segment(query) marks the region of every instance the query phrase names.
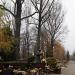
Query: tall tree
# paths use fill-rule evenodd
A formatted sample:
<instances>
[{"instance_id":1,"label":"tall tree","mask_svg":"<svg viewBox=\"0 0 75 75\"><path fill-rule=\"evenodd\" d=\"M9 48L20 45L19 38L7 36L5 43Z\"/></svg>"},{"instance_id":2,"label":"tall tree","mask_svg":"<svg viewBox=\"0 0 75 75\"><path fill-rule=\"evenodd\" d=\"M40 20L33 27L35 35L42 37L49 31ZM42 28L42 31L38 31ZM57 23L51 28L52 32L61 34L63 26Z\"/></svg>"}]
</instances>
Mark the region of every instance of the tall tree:
<instances>
[{"instance_id":1,"label":"tall tree","mask_svg":"<svg viewBox=\"0 0 75 75\"><path fill-rule=\"evenodd\" d=\"M47 28L47 32L48 31L50 35L50 40L51 38L50 43L50 48L51 46L50 53L50 57L53 57L53 51L54 45L56 41L62 33L63 31L63 22L64 12L63 14L61 3L60 4L57 0L52 6L52 9L50 13L48 14L50 14L49 18L45 24L44 28L45 27L46 30Z\"/></svg>"},{"instance_id":2,"label":"tall tree","mask_svg":"<svg viewBox=\"0 0 75 75\"><path fill-rule=\"evenodd\" d=\"M41 29L42 25L48 20L50 14L49 13L51 12L52 6L55 0L49 1L51 0L31 0L32 3L36 12L38 12L38 16L37 14L38 18L37 16L38 20L37 26L38 24L37 28L38 26L37 31L37 47L35 53L35 60L36 58L35 62L41 62L40 57L41 53L40 55L41 52L40 47L40 43Z\"/></svg>"},{"instance_id":3,"label":"tall tree","mask_svg":"<svg viewBox=\"0 0 75 75\"><path fill-rule=\"evenodd\" d=\"M16 58L18 58L20 49L20 32L21 24L21 20L23 20L24 19L32 16L36 13L38 12L34 12L34 13L27 16L21 18L22 10L22 5L24 1L25 0L15 0L15 2L12 0L11 0L14 4L15 5L14 10L15 12L14 13L9 9L5 6L1 4L0 7L2 10L5 10L9 12L15 19L15 28L14 33L16 39L17 39L16 43L17 41L16 48L16 52L15 50ZM5 3L4 2L4 4L5 4Z\"/></svg>"},{"instance_id":4,"label":"tall tree","mask_svg":"<svg viewBox=\"0 0 75 75\"><path fill-rule=\"evenodd\" d=\"M17 38L17 39L16 52L15 52L17 56L19 56L18 53L19 55L20 45L20 33L21 23L21 19L20 21L21 17L21 11L22 5L21 0L16 0L16 4L17 8L16 10L17 10L15 17L16 15L15 22L15 29L16 27L15 32L15 38Z\"/></svg>"}]
</instances>

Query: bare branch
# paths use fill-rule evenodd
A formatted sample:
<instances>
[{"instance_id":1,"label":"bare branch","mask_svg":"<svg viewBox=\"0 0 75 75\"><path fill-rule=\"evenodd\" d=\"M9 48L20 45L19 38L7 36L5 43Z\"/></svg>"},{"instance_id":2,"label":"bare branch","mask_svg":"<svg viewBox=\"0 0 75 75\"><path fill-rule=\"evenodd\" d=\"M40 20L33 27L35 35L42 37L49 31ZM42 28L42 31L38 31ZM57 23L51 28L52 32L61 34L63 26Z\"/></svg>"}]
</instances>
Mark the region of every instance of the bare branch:
<instances>
[{"instance_id":1,"label":"bare branch","mask_svg":"<svg viewBox=\"0 0 75 75\"><path fill-rule=\"evenodd\" d=\"M50 0L48 0L44 7L43 6L42 12L43 12L45 8L46 8L49 1Z\"/></svg>"},{"instance_id":2,"label":"bare branch","mask_svg":"<svg viewBox=\"0 0 75 75\"><path fill-rule=\"evenodd\" d=\"M39 12L39 10L37 6L37 3L35 6L34 1L31 0L32 3L37 11Z\"/></svg>"},{"instance_id":3,"label":"bare branch","mask_svg":"<svg viewBox=\"0 0 75 75\"><path fill-rule=\"evenodd\" d=\"M0 7L2 10L6 10L7 11L13 15L15 18L15 14L13 13L11 12L13 11L11 11L4 6L2 5L0 5Z\"/></svg>"},{"instance_id":4,"label":"bare branch","mask_svg":"<svg viewBox=\"0 0 75 75\"><path fill-rule=\"evenodd\" d=\"M50 11L51 8L52 10L52 6L55 1L56 0L53 0L49 7L47 11L42 17L43 19Z\"/></svg>"},{"instance_id":5,"label":"bare branch","mask_svg":"<svg viewBox=\"0 0 75 75\"><path fill-rule=\"evenodd\" d=\"M21 18L21 20L31 17L37 13L39 12L34 12L34 13L28 16Z\"/></svg>"}]
</instances>

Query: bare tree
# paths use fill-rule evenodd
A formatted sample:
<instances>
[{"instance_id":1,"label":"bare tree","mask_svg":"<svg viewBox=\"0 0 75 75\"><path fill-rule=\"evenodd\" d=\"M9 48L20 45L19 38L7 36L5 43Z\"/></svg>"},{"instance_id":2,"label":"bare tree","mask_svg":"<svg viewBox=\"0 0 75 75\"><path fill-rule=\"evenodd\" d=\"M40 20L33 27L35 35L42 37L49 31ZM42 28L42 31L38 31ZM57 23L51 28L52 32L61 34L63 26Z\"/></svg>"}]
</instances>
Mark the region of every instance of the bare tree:
<instances>
[{"instance_id":1,"label":"bare tree","mask_svg":"<svg viewBox=\"0 0 75 75\"><path fill-rule=\"evenodd\" d=\"M21 24L21 20L23 20L24 19L32 16L36 13L38 12L35 12L27 16L23 17L21 17L22 11L22 5L24 2L24 0L16 0L15 2L12 0L11 0L14 4L14 12L13 12L5 6L3 5L5 4L1 4L0 7L2 10L5 10L9 12L15 19L15 28L14 33L16 39L17 39L16 43L17 41L15 54L17 57L15 58L18 58L20 49L20 32ZM5 3L6 5L7 0ZM2 0L0 1L4 2Z\"/></svg>"},{"instance_id":2,"label":"bare tree","mask_svg":"<svg viewBox=\"0 0 75 75\"><path fill-rule=\"evenodd\" d=\"M47 22L46 22L44 26L47 30L49 32L51 41L50 42L51 50L48 52L50 52L50 56L53 57L53 49L55 42L60 35L62 34L63 30L63 20L64 14L62 10L62 6L61 3L59 3L58 1L56 2L52 5L52 9L50 13L49 12L50 15Z\"/></svg>"},{"instance_id":3,"label":"bare tree","mask_svg":"<svg viewBox=\"0 0 75 75\"><path fill-rule=\"evenodd\" d=\"M41 29L42 25L48 20L50 14L49 13L51 12L52 6L55 0L31 0L32 3L36 12L38 12L37 16L38 15L37 19L38 17L38 24L37 28L38 26L37 37L37 47L35 53L35 60L36 58L35 62L40 62L40 54L41 56L40 52L41 54L40 45L40 41Z\"/></svg>"}]
</instances>

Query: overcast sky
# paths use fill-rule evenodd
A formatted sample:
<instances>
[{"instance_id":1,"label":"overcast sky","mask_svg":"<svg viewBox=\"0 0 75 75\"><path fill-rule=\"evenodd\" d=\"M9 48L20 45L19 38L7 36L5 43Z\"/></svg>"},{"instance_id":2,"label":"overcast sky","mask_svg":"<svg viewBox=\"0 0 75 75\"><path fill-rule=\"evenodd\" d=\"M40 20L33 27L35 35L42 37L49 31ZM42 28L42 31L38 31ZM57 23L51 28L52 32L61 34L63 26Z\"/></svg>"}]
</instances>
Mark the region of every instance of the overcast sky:
<instances>
[{"instance_id":1,"label":"overcast sky","mask_svg":"<svg viewBox=\"0 0 75 75\"><path fill-rule=\"evenodd\" d=\"M64 8L64 9L66 12L65 16L65 20L64 24L66 24L68 28L69 32L66 38L66 40L64 44L67 51L68 50L69 50L71 55L75 49L75 0L62 0Z\"/></svg>"}]
</instances>

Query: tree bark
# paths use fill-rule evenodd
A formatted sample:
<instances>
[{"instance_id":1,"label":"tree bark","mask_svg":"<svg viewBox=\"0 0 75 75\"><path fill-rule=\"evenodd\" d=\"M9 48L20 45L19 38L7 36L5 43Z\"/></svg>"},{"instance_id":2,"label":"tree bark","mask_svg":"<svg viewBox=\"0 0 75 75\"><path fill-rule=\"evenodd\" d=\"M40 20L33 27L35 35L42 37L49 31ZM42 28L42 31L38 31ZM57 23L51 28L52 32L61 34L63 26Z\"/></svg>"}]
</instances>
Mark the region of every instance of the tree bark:
<instances>
[{"instance_id":1,"label":"tree bark","mask_svg":"<svg viewBox=\"0 0 75 75\"><path fill-rule=\"evenodd\" d=\"M51 43L50 47L51 45L50 50L51 48L50 53L50 57L53 57L53 52L54 42L52 37L51 42Z\"/></svg>"},{"instance_id":2,"label":"tree bark","mask_svg":"<svg viewBox=\"0 0 75 75\"><path fill-rule=\"evenodd\" d=\"M17 40L16 49L15 53L16 55L16 59L19 58L20 45L20 32L21 22L20 17L21 19L21 6L22 8L21 0L16 0L17 9L15 21L15 31L14 35L15 33L15 37Z\"/></svg>"},{"instance_id":3,"label":"tree bark","mask_svg":"<svg viewBox=\"0 0 75 75\"><path fill-rule=\"evenodd\" d=\"M39 21L38 28L37 41L37 47L36 51L37 49L35 56L35 60L38 64L39 63L41 62L40 55L41 50L40 49L40 38L41 32L41 28L42 16L41 18L42 12L42 0L40 0L40 4L39 17Z\"/></svg>"}]
</instances>

